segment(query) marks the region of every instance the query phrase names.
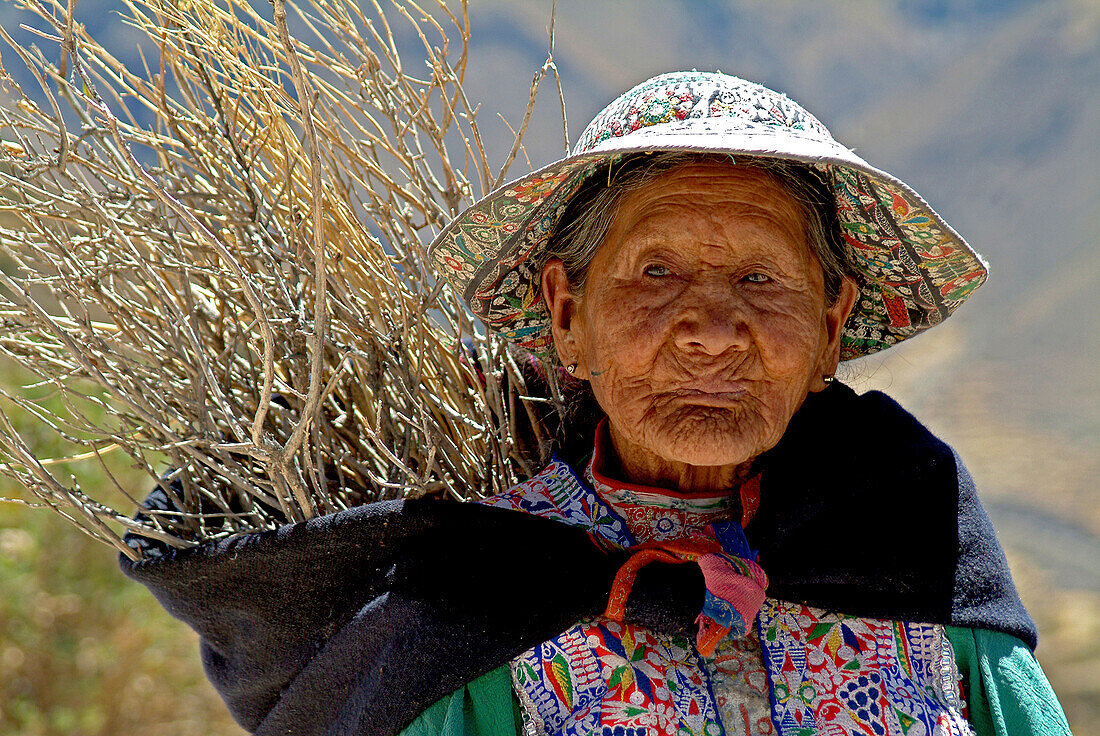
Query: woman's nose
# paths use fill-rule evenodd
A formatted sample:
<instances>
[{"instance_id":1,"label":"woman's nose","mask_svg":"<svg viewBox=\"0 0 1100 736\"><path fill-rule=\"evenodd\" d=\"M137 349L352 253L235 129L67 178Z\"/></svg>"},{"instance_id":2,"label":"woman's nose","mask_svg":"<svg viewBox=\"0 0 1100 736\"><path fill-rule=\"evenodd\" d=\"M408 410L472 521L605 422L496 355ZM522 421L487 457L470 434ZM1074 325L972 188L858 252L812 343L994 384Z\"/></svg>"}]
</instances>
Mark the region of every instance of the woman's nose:
<instances>
[{"instance_id":1,"label":"woman's nose","mask_svg":"<svg viewBox=\"0 0 1100 736\"><path fill-rule=\"evenodd\" d=\"M729 350L745 350L750 342L750 332L744 309L727 283L721 284L696 285L686 290L677 300L677 314L673 325L674 339L678 347L686 351L696 351L712 355L719 355Z\"/></svg>"}]
</instances>

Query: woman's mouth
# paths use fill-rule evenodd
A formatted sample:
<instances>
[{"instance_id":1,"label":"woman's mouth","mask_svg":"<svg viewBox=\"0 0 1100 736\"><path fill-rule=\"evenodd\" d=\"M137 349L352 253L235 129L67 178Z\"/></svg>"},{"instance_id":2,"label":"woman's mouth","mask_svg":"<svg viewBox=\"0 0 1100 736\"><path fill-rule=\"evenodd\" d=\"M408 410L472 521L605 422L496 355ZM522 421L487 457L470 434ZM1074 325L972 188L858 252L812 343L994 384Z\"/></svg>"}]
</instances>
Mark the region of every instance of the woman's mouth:
<instances>
[{"instance_id":1,"label":"woman's mouth","mask_svg":"<svg viewBox=\"0 0 1100 736\"><path fill-rule=\"evenodd\" d=\"M670 393L681 401L695 405L719 407L733 406L742 403L749 394L747 387L741 382L722 380L695 382L689 385L676 390Z\"/></svg>"}]
</instances>

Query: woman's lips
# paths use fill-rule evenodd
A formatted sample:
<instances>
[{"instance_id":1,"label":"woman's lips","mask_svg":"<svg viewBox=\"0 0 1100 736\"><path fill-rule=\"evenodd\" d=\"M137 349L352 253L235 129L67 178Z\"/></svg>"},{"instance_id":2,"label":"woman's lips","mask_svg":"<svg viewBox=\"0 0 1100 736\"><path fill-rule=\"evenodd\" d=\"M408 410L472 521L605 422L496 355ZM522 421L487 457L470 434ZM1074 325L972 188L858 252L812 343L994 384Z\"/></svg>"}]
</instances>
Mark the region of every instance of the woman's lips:
<instances>
[{"instance_id":1,"label":"woman's lips","mask_svg":"<svg viewBox=\"0 0 1100 736\"><path fill-rule=\"evenodd\" d=\"M702 384L696 384L678 389L672 393L676 398L686 403L703 406L724 407L733 406L742 403L748 394L748 390L743 384L725 381Z\"/></svg>"}]
</instances>

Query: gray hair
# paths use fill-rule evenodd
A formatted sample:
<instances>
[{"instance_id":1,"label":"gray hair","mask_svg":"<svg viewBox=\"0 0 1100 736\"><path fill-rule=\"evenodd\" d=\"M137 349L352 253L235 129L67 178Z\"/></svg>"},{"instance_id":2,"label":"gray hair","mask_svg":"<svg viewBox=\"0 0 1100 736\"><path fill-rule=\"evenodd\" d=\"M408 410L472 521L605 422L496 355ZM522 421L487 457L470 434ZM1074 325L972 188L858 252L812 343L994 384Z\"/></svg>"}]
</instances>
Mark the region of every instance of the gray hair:
<instances>
[{"instance_id":1,"label":"gray hair","mask_svg":"<svg viewBox=\"0 0 1100 736\"><path fill-rule=\"evenodd\" d=\"M821 174L807 164L777 158L737 156L736 161L731 155L673 151L635 154L602 165L587 179L570 199L548 241L546 258L558 258L562 260L571 290L578 295L583 294L590 264L607 235L621 203L626 196L669 172L691 163L715 161L762 170L772 175L797 204L804 217L809 249L816 257L824 272L826 303L833 304L838 296L842 276L853 274L850 258L841 238L834 198Z\"/></svg>"}]
</instances>

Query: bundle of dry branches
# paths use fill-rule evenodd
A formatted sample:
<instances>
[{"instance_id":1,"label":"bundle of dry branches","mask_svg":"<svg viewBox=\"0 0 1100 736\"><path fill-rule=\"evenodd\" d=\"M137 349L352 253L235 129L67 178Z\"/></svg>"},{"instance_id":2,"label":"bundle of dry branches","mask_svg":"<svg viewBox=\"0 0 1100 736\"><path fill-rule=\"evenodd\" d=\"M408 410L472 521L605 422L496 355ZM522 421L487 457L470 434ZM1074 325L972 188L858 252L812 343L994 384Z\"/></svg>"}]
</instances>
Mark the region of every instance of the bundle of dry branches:
<instances>
[{"instance_id":1,"label":"bundle of dry branches","mask_svg":"<svg viewBox=\"0 0 1100 736\"><path fill-rule=\"evenodd\" d=\"M430 14L410 1L386 11L375 0L366 15L353 0L312 0L298 9L277 0L268 19L241 0L131 0L127 20L154 48L140 74L129 69L73 20L74 0L22 0L37 17L41 46L56 44L55 60L1 32L10 48L4 60L17 59L34 73L38 89L24 90L4 71L3 82L11 98L0 107L0 195L3 271L0 275L0 349L60 392L64 410L53 410L14 393L6 401L36 415L86 459L123 451L162 489L171 503L132 520L133 509L112 509L74 477L63 478L0 414L0 469L94 536L137 558L119 534L126 531L179 546L328 513L378 498L440 492L464 499L495 493L534 470L542 440L520 370L502 342L480 331L448 287L428 274L424 246L449 218L504 176L490 168L462 81L470 36L464 1L453 10L440 0ZM404 65L392 21L413 29L424 64Z\"/></svg>"}]
</instances>

